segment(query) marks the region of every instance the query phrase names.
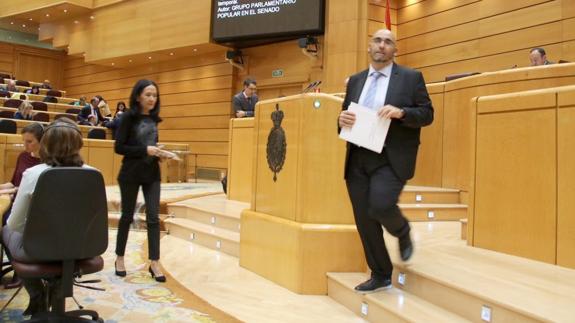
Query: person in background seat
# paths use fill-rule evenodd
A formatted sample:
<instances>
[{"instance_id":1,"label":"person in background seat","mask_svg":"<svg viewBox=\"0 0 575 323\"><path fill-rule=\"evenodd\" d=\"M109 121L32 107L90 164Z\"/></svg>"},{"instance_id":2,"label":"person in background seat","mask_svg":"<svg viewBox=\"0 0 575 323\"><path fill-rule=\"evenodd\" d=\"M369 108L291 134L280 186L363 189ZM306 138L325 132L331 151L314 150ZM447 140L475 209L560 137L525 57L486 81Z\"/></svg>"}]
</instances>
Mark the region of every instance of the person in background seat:
<instances>
[{"instance_id":1,"label":"person in background seat","mask_svg":"<svg viewBox=\"0 0 575 323\"><path fill-rule=\"evenodd\" d=\"M25 120L32 120L35 114L33 111L33 106L27 101L21 101L23 102L19 105L18 110L14 115L14 119Z\"/></svg>"},{"instance_id":2,"label":"person in background seat","mask_svg":"<svg viewBox=\"0 0 575 323\"><path fill-rule=\"evenodd\" d=\"M532 66L548 65L553 64L553 63L547 60L546 53L544 49L542 48L534 48L530 50L529 58Z\"/></svg>"}]
</instances>

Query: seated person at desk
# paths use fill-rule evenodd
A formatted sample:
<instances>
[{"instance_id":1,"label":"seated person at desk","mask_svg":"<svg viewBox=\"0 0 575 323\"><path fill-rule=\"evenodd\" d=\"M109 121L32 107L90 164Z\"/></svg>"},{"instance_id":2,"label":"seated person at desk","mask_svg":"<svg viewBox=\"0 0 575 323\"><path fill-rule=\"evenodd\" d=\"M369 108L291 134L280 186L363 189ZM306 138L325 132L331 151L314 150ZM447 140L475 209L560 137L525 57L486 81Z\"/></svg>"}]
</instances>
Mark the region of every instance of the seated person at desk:
<instances>
[{"instance_id":1,"label":"seated person at desk","mask_svg":"<svg viewBox=\"0 0 575 323\"><path fill-rule=\"evenodd\" d=\"M85 107L90 105L86 102L86 98L85 96L81 96L77 102L76 100L73 104L73 106Z\"/></svg>"},{"instance_id":2,"label":"seated person at desk","mask_svg":"<svg viewBox=\"0 0 575 323\"><path fill-rule=\"evenodd\" d=\"M546 53L544 49L542 48L532 48L529 55L531 66L549 65L554 63L547 60Z\"/></svg>"},{"instance_id":3,"label":"seated person at desk","mask_svg":"<svg viewBox=\"0 0 575 323\"><path fill-rule=\"evenodd\" d=\"M258 101L258 98L256 94L257 89L257 85L255 80L247 78L243 81L244 90L234 96L232 101L235 114L236 118L250 117L254 117L254 112L255 106Z\"/></svg>"},{"instance_id":4,"label":"seated person at desk","mask_svg":"<svg viewBox=\"0 0 575 323\"><path fill-rule=\"evenodd\" d=\"M23 233L26 223L28 210L30 206L38 178L44 170L54 167L78 167L89 168L83 161L80 152L83 144L82 135L77 126L70 119L62 118L51 123L46 129L41 142L40 153L41 164L30 168L25 171L6 226L2 230L2 240L6 248L9 259L16 259L23 262L34 260L29 257L24 249ZM21 278L24 286L28 292L30 299L29 305L24 315L33 314L46 311L48 306L44 292L42 279L29 278L25 279Z\"/></svg>"},{"instance_id":5,"label":"seated person at desk","mask_svg":"<svg viewBox=\"0 0 575 323\"><path fill-rule=\"evenodd\" d=\"M8 79L6 85L4 85L5 90L11 92L19 92L18 88L17 88L15 80L10 79L9 81Z\"/></svg>"},{"instance_id":6,"label":"seated person at desk","mask_svg":"<svg viewBox=\"0 0 575 323\"><path fill-rule=\"evenodd\" d=\"M103 97L99 95L98 95L95 97L99 99L98 107L102 115L107 118L111 118L112 116L111 110L110 109L107 103Z\"/></svg>"},{"instance_id":7,"label":"seated person at desk","mask_svg":"<svg viewBox=\"0 0 575 323\"><path fill-rule=\"evenodd\" d=\"M40 93L40 87L36 85L32 86L29 90L28 88L25 92L26 94L30 94L39 95Z\"/></svg>"},{"instance_id":8,"label":"seated person at desk","mask_svg":"<svg viewBox=\"0 0 575 323\"><path fill-rule=\"evenodd\" d=\"M97 97L91 98L90 104L81 109L80 113L79 113L77 118L80 125L88 125L92 126L95 125L99 125L104 119L99 110L98 105L99 101Z\"/></svg>"},{"instance_id":9,"label":"seated person at desk","mask_svg":"<svg viewBox=\"0 0 575 323\"><path fill-rule=\"evenodd\" d=\"M46 79L46 81L45 79L41 86L41 88L46 89L52 89L52 87L49 80Z\"/></svg>"},{"instance_id":10,"label":"seated person at desk","mask_svg":"<svg viewBox=\"0 0 575 323\"><path fill-rule=\"evenodd\" d=\"M40 141L43 135L44 129L40 123L32 123L23 128L21 132L24 146L24 151L19 154L11 181L0 185L0 195L2 199L0 210L2 214L2 226L6 225L7 219L10 214L13 200L21 183L23 173L29 168L40 164L39 153L40 145ZM21 283L20 279L14 274L11 281L4 284L5 289L20 287Z\"/></svg>"},{"instance_id":11,"label":"seated person at desk","mask_svg":"<svg viewBox=\"0 0 575 323\"><path fill-rule=\"evenodd\" d=\"M27 101L21 101L23 102L19 105L18 110L14 115L14 119L25 120L32 120L35 114L33 111L33 106Z\"/></svg>"},{"instance_id":12,"label":"seated person at desk","mask_svg":"<svg viewBox=\"0 0 575 323\"><path fill-rule=\"evenodd\" d=\"M24 151L19 154L11 181L0 185L0 194L6 194L14 196L17 192L18 186L20 186L23 172L27 169L36 165L40 164L39 154L40 146L40 142L44 132L43 126L39 123L31 123L23 128L21 131L24 148ZM2 221L3 226L6 222L9 212L4 214Z\"/></svg>"}]
</instances>

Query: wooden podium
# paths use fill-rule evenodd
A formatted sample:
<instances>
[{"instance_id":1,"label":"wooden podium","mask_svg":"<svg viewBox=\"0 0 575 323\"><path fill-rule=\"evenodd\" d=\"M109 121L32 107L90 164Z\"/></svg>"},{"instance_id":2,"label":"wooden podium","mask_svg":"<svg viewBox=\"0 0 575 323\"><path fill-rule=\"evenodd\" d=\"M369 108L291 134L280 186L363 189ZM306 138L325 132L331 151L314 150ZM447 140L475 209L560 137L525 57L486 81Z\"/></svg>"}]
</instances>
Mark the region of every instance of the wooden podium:
<instances>
[{"instance_id":1,"label":"wooden podium","mask_svg":"<svg viewBox=\"0 0 575 323\"><path fill-rule=\"evenodd\" d=\"M351 272L366 271L363 249L354 223L353 215L343 176L345 153L345 142L339 139L337 133L337 119L341 110L342 98L324 94L306 94L259 102L254 120L253 172L251 209L241 212L240 265L295 292L303 294L327 294L326 272Z\"/></svg>"}]
</instances>

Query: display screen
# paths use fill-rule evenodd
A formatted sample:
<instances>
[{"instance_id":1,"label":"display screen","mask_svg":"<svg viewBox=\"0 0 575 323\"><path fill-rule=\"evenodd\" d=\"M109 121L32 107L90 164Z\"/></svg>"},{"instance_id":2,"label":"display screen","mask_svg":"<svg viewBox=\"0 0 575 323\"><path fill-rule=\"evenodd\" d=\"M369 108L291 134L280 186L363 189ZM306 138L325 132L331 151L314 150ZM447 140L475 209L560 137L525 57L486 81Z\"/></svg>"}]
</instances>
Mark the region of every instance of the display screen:
<instances>
[{"instance_id":1,"label":"display screen","mask_svg":"<svg viewBox=\"0 0 575 323\"><path fill-rule=\"evenodd\" d=\"M211 31L213 41L218 43L235 42L245 40L254 40L268 38L293 37L322 34L324 29L324 0L271 0L267 1L249 0L212 0L212 7Z\"/></svg>"}]
</instances>

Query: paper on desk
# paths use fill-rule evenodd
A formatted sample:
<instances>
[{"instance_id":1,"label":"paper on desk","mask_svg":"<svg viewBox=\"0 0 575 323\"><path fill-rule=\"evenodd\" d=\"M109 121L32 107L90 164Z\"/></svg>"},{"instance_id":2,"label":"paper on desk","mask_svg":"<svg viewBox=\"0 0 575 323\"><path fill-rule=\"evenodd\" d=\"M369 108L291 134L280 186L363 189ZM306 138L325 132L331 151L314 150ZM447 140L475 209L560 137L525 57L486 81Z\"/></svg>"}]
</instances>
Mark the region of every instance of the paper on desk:
<instances>
[{"instance_id":1,"label":"paper on desk","mask_svg":"<svg viewBox=\"0 0 575 323\"><path fill-rule=\"evenodd\" d=\"M380 153L382 152L391 121L391 119L383 119L377 116L377 112L368 108L352 102L348 108L348 111L354 112L356 116L356 120L352 128L345 127L341 129L340 138L364 148Z\"/></svg>"}]
</instances>

